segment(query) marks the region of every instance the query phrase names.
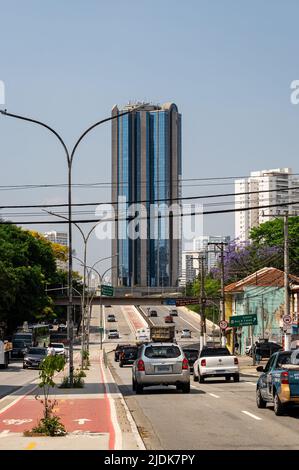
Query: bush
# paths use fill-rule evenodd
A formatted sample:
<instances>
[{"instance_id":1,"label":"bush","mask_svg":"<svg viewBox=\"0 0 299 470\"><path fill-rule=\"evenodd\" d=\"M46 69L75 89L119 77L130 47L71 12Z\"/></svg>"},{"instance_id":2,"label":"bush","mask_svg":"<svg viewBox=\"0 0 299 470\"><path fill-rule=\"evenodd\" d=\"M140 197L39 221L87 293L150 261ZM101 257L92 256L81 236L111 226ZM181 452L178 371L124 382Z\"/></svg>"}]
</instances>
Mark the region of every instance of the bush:
<instances>
[{"instance_id":1,"label":"bush","mask_svg":"<svg viewBox=\"0 0 299 470\"><path fill-rule=\"evenodd\" d=\"M73 388L83 388L84 386L84 382L83 377L87 377L86 376L85 372L81 369L77 369L74 373L73 378ZM69 376L64 376L61 383L60 388L71 388Z\"/></svg>"},{"instance_id":2,"label":"bush","mask_svg":"<svg viewBox=\"0 0 299 470\"><path fill-rule=\"evenodd\" d=\"M47 418L43 418L39 421L38 425L28 432L28 431L24 432L25 437L26 436L30 436L38 434L48 436L62 436L66 435L66 431L64 425L60 422L60 418L54 415Z\"/></svg>"}]
</instances>

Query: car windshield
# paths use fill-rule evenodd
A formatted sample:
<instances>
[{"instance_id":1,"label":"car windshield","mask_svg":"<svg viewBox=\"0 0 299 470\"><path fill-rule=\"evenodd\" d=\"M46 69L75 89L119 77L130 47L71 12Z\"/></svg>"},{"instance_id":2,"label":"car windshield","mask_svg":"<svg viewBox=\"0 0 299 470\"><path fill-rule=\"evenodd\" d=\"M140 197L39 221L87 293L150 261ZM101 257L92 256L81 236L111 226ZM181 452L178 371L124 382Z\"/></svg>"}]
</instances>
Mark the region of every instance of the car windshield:
<instances>
[{"instance_id":1,"label":"car windshield","mask_svg":"<svg viewBox=\"0 0 299 470\"><path fill-rule=\"evenodd\" d=\"M46 350L43 348L30 348L28 352L28 354L33 355L46 355Z\"/></svg>"},{"instance_id":2,"label":"car windshield","mask_svg":"<svg viewBox=\"0 0 299 470\"><path fill-rule=\"evenodd\" d=\"M125 354L129 354L133 353L137 355L137 348L124 348L124 350Z\"/></svg>"},{"instance_id":3,"label":"car windshield","mask_svg":"<svg viewBox=\"0 0 299 470\"><path fill-rule=\"evenodd\" d=\"M148 358L175 358L180 357L181 353L180 349L176 346L150 346L145 349L144 355Z\"/></svg>"},{"instance_id":4,"label":"car windshield","mask_svg":"<svg viewBox=\"0 0 299 470\"><path fill-rule=\"evenodd\" d=\"M231 355L228 349L226 348L203 348L200 355L201 357L212 356L229 356Z\"/></svg>"},{"instance_id":5,"label":"car windshield","mask_svg":"<svg viewBox=\"0 0 299 470\"><path fill-rule=\"evenodd\" d=\"M111 333L115 333L118 331L116 329L112 329L108 331Z\"/></svg>"},{"instance_id":6,"label":"car windshield","mask_svg":"<svg viewBox=\"0 0 299 470\"><path fill-rule=\"evenodd\" d=\"M64 348L64 345L61 343L51 343L50 342L49 347L58 348Z\"/></svg>"},{"instance_id":7,"label":"car windshield","mask_svg":"<svg viewBox=\"0 0 299 470\"><path fill-rule=\"evenodd\" d=\"M188 329L183 329L182 331L183 333L187 333L191 331Z\"/></svg>"}]
</instances>

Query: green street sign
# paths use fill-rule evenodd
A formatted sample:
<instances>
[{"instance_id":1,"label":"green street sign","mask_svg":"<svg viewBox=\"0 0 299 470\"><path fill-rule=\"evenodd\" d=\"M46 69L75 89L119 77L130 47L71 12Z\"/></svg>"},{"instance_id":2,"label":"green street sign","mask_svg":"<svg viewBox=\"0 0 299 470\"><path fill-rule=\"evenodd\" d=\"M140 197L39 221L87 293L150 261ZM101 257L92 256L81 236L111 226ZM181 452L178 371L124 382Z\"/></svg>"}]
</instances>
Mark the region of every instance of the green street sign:
<instances>
[{"instance_id":1,"label":"green street sign","mask_svg":"<svg viewBox=\"0 0 299 470\"><path fill-rule=\"evenodd\" d=\"M114 294L114 288L111 286L106 285L102 285L101 288L101 294L105 296L113 296Z\"/></svg>"},{"instance_id":2,"label":"green street sign","mask_svg":"<svg viewBox=\"0 0 299 470\"><path fill-rule=\"evenodd\" d=\"M229 320L229 326L232 327L240 327L244 326L257 325L257 315L255 314L250 314L248 315L241 315L231 316Z\"/></svg>"}]
</instances>

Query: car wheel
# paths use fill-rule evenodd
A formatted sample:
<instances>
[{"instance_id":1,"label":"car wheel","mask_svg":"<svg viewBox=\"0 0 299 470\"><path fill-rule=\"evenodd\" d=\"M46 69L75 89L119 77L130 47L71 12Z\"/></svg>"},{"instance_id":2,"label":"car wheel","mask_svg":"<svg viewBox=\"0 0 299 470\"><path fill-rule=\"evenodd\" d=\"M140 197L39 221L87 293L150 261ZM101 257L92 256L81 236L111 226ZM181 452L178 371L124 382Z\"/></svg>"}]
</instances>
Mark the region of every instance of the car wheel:
<instances>
[{"instance_id":1,"label":"car wheel","mask_svg":"<svg viewBox=\"0 0 299 470\"><path fill-rule=\"evenodd\" d=\"M228 383L229 382L231 378L230 376L226 376L225 379Z\"/></svg>"},{"instance_id":2,"label":"car wheel","mask_svg":"<svg viewBox=\"0 0 299 470\"><path fill-rule=\"evenodd\" d=\"M203 376L199 375L199 381L200 383L204 383L205 380Z\"/></svg>"},{"instance_id":3,"label":"car wheel","mask_svg":"<svg viewBox=\"0 0 299 470\"><path fill-rule=\"evenodd\" d=\"M119 366L122 368L123 367L123 363L121 362L119 362Z\"/></svg>"},{"instance_id":4,"label":"car wheel","mask_svg":"<svg viewBox=\"0 0 299 470\"><path fill-rule=\"evenodd\" d=\"M182 390L182 388L181 384L177 384L176 386L176 390L178 391Z\"/></svg>"},{"instance_id":5,"label":"car wheel","mask_svg":"<svg viewBox=\"0 0 299 470\"><path fill-rule=\"evenodd\" d=\"M185 385L185 383L181 385L181 389L183 393L190 393L190 382L186 383Z\"/></svg>"},{"instance_id":6,"label":"car wheel","mask_svg":"<svg viewBox=\"0 0 299 470\"><path fill-rule=\"evenodd\" d=\"M26 369L27 367L24 363L23 365L23 369Z\"/></svg>"},{"instance_id":7,"label":"car wheel","mask_svg":"<svg viewBox=\"0 0 299 470\"><path fill-rule=\"evenodd\" d=\"M266 406L267 402L264 400L261 394L261 393L260 389L257 389L256 394L256 403L258 408L266 408Z\"/></svg>"},{"instance_id":8,"label":"car wheel","mask_svg":"<svg viewBox=\"0 0 299 470\"><path fill-rule=\"evenodd\" d=\"M198 375L195 374L195 371L193 374L193 380L194 382L198 382L199 380Z\"/></svg>"},{"instance_id":9,"label":"car wheel","mask_svg":"<svg viewBox=\"0 0 299 470\"><path fill-rule=\"evenodd\" d=\"M240 377L239 374L235 374L234 377L234 382L239 382L240 381Z\"/></svg>"},{"instance_id":10,"label":"car wheel","mask_svg":"<svg viewBox=\"0 0 299 470\"><path fill-rule=\"evenodd\" d=\"M133 391L136 391L136 383L134 379L132 379L132 387Z\"/></svg>"},{"instance_id":11,"label":"car wheel","mask_svg":"<svg viewBox=\"0 0 299 470\"><path fill-rule=\"evenodd\" d=\"M274 397L274 411L276 416L280 416L284 414L285 408L283 404L281 402L277 393L276 393Z\"/></svg>"},{"instance_id":12,"label":"car wheel","mask_svg":"<svg viewBox=\"0 0 299 470\"><path fill-rule=\"evenodd\" d=\"M143 385L141 384L136 383L135 388L136 394L142 394L143 392Z\"/></svg>"}]
</instances>

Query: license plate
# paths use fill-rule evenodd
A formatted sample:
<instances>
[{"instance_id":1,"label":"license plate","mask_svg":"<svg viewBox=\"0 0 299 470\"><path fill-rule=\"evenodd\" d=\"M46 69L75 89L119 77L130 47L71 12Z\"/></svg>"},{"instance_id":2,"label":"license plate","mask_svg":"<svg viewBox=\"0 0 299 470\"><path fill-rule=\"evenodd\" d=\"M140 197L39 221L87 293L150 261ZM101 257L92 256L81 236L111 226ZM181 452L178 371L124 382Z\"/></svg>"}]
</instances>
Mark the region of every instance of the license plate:
<instances>
[{"instance_id":1,"label":"license plate","mask_svg":"<svg viewBox=\"0 0 299 470\"><path fill-rule=\"evenodd\" d=\"M159 372L170 372L171 370L171 366L165 365L158 365L160 366L156 366L156 371Z\"/></svg>"}]
</instances>

